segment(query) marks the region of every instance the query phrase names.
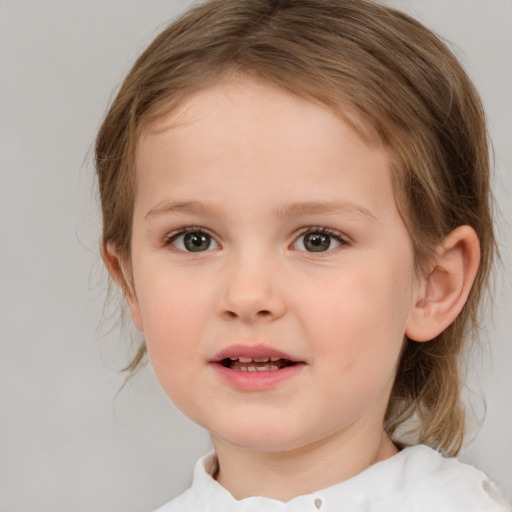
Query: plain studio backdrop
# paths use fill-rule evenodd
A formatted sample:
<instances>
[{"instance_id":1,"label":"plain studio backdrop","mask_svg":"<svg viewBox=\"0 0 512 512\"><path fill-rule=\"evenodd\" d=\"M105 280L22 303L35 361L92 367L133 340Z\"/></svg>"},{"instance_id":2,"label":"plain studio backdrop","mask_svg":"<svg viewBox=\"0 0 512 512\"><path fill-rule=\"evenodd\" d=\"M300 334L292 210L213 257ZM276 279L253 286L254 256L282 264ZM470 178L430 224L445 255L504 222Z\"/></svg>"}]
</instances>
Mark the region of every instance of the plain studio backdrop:
<instances>
[{"instance_id":1,"label":"plain studio backdrop","mask_svg":"<svg viewBox=\"0 0 512 512\"><path fill-rule=\"evenodd\" d=\"M124 378L117 372L127 360L129 335L121 333L103 314L107 285L98 254L100 223L95 195L91 151L96 131L115 90L136 57L164 25L192 3L188 0L58 1L0 0L0 395L0 512L148 512L183 490L189 484L194 461L209 449L208 436L173 407L148 367L116 397ZM476 417L481 417L485 395L486 415L481 429L473 432L474 442L463 452L462 459L480 466L512 499L512 379L511 248L512 146L510 138L512 75L512 0L397 0L392 3L412 14L449 40L477 85L487 110L496 159L495 190L502 216L498 223L503 263L498 277L494 321L481 338L481 349L470 363L472 398Z\"/></svg>"}]
</instances>

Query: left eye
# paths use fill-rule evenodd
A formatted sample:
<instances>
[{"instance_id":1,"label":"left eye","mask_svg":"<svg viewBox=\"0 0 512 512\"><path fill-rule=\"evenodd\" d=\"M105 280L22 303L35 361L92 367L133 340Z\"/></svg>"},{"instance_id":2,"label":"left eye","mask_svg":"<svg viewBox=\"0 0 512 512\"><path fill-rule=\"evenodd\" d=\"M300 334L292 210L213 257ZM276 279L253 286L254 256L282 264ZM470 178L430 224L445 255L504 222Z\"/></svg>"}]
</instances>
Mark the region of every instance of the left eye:
<instances>
[{"instance_id":1,"label":"left eye","mask_svg":"<svg viewBox=\"0 0 512 512\"><path fill-rule=\"evenodd\" d=\"M310 252L325 252L341 246L343 242L340 237L330 233L322 231L312 231L304 234L297 239L293 246L295 249Z\"/></svg>"},{"instance_id":2,"label":"left eye","mask_svg":"<svg viewBox=\"0 0 512 512\"><path fill-rule=\"evenodd\" d=\"M219 244L208 234L198 230L178 234L174 236L169 240L169 244L180 250L187 252L202 252L219 248Z\"/></svg>"}]
</instances>

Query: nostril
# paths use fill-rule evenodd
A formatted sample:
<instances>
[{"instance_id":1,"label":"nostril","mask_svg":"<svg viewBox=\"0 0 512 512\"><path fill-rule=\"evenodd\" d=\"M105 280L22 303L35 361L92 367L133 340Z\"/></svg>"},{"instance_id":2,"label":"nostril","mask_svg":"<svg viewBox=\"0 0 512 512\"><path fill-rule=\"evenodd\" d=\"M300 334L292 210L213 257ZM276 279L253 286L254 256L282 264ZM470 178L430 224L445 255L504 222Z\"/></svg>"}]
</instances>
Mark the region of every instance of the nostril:
<instances>
[{"instance_id":1,"label":"nostril","mask_svg":"<svg viewBox=\"0 0 512 512\"><path fill-rule=\"evenodd\" d=\"M261 317L266 317L271 316L271 312L267 310L262 310L258 311L257 315Z\"/></svg>"}]
</instances>

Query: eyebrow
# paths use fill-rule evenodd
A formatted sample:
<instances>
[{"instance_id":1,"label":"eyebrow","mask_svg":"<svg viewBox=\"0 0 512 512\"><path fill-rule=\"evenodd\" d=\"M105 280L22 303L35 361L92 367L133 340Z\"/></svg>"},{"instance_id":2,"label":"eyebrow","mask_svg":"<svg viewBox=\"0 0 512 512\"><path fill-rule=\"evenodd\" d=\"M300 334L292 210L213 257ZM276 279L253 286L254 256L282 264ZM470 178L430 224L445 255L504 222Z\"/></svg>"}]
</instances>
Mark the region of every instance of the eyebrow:
<instances>
[{"instance_id":1,"label":"eyebrow","mask_svg":"<svg viewBox=\"0 0 512 512\"><path fill-rule=\"evenodd\" d=\"M366 217L373 221L377 220L376 216L365 207L356 203L349 201L336 201L332 202L313 201L309 202L299 202L286 204L280 207L275 210L275 216L279 218L287 218L307 215L324 214L334 214L338 213L353 214ZM145 220L151 217L160 216L165 214L182 213L193 215L205 215L220 214L222 208L214 206L208 206L198 201L182 201L180 202L166 202L158 205L150 209L144 218Z\"/></svg>"},{"instance_id":2,"label":"eyebrow","mask_svg":"<svg viewBox=\"0 0 512 512\"><path fill-rule=\"evenodd\" d=\"M204 215L212 213L212 208L206 206L200 202L196 201L182 201L180 202L166 202L158 205L150 209L144 218L145 220L149 217L158 216L171 213L182 213L194 215Z\"/></svg>"},{"instance_id":3,"label":"eyebrow","mask_svg":"<svg viewBox=\"0 0 512 512\"><path fill-rule=\"evenodd\" d=\"M373 221L377 221L377 217L369 210L363 206L350 201L335 201L331 202L313 201L311 202L303 202L291 203L277 209L276 214L277 217L291 217L304 215L325 214L336 214L338 213L353 214L366 217Z\"/></svg>"}]
</instances>

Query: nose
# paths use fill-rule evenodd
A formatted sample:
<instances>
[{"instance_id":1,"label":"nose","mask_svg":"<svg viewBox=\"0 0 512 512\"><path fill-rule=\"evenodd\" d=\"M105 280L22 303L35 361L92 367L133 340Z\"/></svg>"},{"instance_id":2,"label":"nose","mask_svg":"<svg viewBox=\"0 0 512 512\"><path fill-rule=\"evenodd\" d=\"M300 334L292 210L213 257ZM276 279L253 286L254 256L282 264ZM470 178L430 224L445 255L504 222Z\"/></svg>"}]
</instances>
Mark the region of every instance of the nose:
<instances>
[{"instance_id":1,"label":"nose","mask_svg":"<svg viewBox=\"0 0 512 512\"><path fill-rule=\"evenodd\" d=\"M286 304L281 283L279 267L267 258L261 257L245 257L239 256L226 263L224 288L222 296L219 302L219 313L225 320L236 319L244 323L251 323L263 321L274 321L282 317L286 310Z\"/></svg>"}]
</instances>

